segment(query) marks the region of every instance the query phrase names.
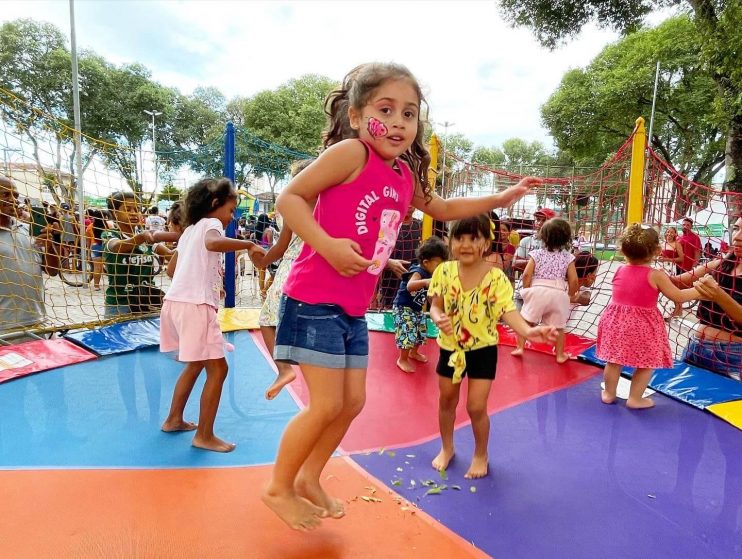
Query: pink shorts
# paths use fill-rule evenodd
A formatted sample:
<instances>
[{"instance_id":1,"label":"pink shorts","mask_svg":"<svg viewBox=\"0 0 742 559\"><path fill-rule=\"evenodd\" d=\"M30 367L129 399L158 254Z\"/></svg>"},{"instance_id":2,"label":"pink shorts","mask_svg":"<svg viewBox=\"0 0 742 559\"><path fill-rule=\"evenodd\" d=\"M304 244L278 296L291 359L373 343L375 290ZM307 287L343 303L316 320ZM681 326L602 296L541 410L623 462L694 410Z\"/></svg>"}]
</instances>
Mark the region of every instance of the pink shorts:
<instances>
[{"instance_id":1,"label":"pink shorts","mask_svg":"<svg viewBox=\"0 0 742 559\"><path fill-rule=\"evenodd\" d=\"M160 351L165 352L178 351L177 359L182 362L192 362L224 358L224 340L217 317L217 311L213 306L206 304L198 304L165 300L161 311L160 326Z\"/></svg>"},{"instance_id":2,"label":"pink shorts","mask_svg":"<svg viewBox=\"0 0 742 559\"><path fill-rule=\"evenodd\" d=\"M533 324L541 323L562 329L566 326L570 312L570 302L566 287L566 283L562 280L534 280L530 288L521 288L521 296L523 300L523 306L520 312L524 319Z\"/></svg>"}]
</instances>

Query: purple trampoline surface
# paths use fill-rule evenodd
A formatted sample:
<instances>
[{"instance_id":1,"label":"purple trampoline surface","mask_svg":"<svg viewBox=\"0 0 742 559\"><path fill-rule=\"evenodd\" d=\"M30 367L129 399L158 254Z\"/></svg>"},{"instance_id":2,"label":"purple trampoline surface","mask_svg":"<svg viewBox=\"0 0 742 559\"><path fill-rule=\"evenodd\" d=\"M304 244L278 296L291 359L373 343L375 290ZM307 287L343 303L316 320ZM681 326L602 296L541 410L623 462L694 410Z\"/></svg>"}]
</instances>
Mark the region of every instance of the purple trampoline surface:
<instances>
[{"instance_id":1,"label":"purple trampoline surface","mask_svg":"<svg viewBox=\"0 0 742 559\"><path fill-rule=\"evenodd\" d=\"M439 448L439 439L388 453L354 454L353 458L372 474L476 546L496 558L623 558L627 557L720 558L742 557L742 437L737 429L708 414L658 394L654 396L656 408L631 412L622 403L610 407L599 402L599 379L591 379L583 383L522 404L491 416L490 476L474 482L463 478L474 446L469 425L456 431L456 456L449 468L445 482L429 465ZM438 494L425 495L432 482L448 486Z\"/></svg>"}]
</instances>

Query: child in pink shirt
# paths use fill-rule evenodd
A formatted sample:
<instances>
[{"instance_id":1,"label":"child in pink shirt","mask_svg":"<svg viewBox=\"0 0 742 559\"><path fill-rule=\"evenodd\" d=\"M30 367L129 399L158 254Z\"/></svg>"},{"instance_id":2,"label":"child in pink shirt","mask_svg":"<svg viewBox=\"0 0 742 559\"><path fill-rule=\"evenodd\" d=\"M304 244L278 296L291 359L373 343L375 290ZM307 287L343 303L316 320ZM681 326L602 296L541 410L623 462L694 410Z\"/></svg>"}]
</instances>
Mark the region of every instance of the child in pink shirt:
<instances>
[{"instance_id":1,"label":"child in pink shirt","mask_svg":"<svg viewBox=\"0 0 742 559\"><path fill-rule=\"evenodd\" d=\"M224 237L224 228L231 221L237 202L237 193L230 180L224 179L202 179L187 192L185 203L185 222L187 226L178 242L178 246L168 267L168 273L174 271L172 284L165 298L161 313L160 350L164 352L178 351L178 360L187 363L175 386L170 412L162 426L164 432L197 430L192 442L194 447L221 452L231 452L236 446L216 437L212 431L228 366L224 354L224 341L217 318L217 314L222 288L222 271L220 253L247 249L250 256L261 249L252 242ZM182 413L198 376L205 367L207 376L203 391L198 425L185 421Z\"/></svg>"}]
</instances>

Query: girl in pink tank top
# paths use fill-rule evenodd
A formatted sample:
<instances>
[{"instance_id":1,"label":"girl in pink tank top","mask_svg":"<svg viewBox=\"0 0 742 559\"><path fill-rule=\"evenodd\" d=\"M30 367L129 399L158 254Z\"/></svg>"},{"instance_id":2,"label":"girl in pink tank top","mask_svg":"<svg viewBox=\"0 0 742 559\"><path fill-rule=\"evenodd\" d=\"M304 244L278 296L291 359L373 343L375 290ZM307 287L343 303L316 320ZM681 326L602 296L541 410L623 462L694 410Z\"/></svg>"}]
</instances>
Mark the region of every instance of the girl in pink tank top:
<instances>
[{"instance_id":1,"label":"girl in pink tank top","mask_svg":"<svg viewBox=\"0 0 742 559\"><path fill-rule=\"evenodd\" d=\"M369 63L354 68L326 101L329 123L325 135L325 150L312 164L290 181L277 200L277 207L289 227L306 243L285 281L273 358L299 365L309 388L310 404L291 421L283 434L271 480L263 495L263 502L293 529L313 530L323 517L341 518L346 513L342 502L327 495L320 484L321 472L364 404L368 338L365 314L380 276L394 248L399 228L410 204L437 219L449 221L507 206L520 198L542 181L531 176L499 194L477 198L443 200L435 194L427 178L430 157L423 142L425 114L421 109L425 102L417 81L406 67L396 64ZM310 203L317 200L313 213Z\"/></svg>"},{"instance_id":2,"label":"girl in pink tank top","mask_svg":"<svg viewBox=\"0 0 742 559\"><path fill-rule=\"evenodd\" d=\"M643 395L655 368L672 368L673 361L664 320L657 306L659 292L678 304L701 297L696 289L677 289L665 271L652 268L650 264L661 251L658 232L635 223L625 229L620 240L621 251L629 264L618 267L613 279L613 291L611 301L601 316L598 326L597 347L596 357L606 362L604 373L605 388L602 392L602 401L607 404L615 403L617 386L622 366L635 368L632 378L627 408L648 408L654 406L654 402Z\"/></svg>"}]
</instances>

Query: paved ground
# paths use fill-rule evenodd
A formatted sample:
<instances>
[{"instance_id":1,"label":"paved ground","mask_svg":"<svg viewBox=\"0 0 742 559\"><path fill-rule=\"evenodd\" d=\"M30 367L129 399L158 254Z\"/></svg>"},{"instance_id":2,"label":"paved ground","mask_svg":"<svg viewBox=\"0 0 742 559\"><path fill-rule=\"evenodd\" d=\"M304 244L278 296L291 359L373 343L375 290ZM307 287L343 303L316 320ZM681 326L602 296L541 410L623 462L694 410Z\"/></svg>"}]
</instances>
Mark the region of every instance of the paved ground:
<instances>
[{"instance_id":1,"label":"paved ground","mask_svg":"<svg viewBox=\"0 0 742 559\"><path fill-rule=\"evenodd\" d=\"M46 302L48 321L48 325L56 327L87 325L93 325L103 320L104 296L106 285L106 278L102 278L102 290L96 291L92 288L92 284L81 287L72 287L66 284L58 277L45 277ZM238 278L236 287L237 291L236 305L240 307L258 307L262 304L259 295L257 284L257 278L248 272L247 275ZM166 291L170 284L170 280L164 272L156 277L156 284Z\"/></svg>"}]
</instances>

